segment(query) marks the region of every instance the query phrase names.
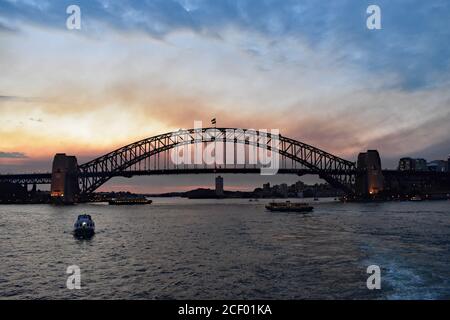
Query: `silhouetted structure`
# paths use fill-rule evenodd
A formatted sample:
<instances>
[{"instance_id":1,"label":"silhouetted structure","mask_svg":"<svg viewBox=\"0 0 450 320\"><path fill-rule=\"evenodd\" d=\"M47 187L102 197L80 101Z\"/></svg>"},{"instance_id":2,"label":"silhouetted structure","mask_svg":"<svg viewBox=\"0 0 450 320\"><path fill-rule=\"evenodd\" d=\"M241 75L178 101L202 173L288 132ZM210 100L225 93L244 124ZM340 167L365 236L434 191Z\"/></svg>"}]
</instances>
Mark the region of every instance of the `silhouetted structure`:
<instances>
[{"instance_id":1,"label":"silhouetted structure","mask_svg":"<svg viewBox=\"0 0 450 320\"><path fill-rule=\"evenodd\" d=\"M376 195L384 190L384 179L381 164L381 160L379 154L377 150L368 150L367 152L359 154L357 163L357 167L361 172L357 177L356 185L357 187L357 195L365 197L371 195Z\"/></svg>"},{"instance_id":2,"label":"silhouetted structure","mask_svg":"<svg viewBox=\"0 0 450 320\"><path fill-rule=\"evenodd\" d=\"M401 171L413 171L415 167L414 164L414 159L413 159L409 157L404 157L399 160L398 170Z\"/></svg>"},{"instance_id":3,"label":"silhouetted structure","mask_svg":"<svg viewBox=\"0 0 450 320\"><path fill-rule=\"evenodd\" d=\"M215 179L215 190L216 196L221 197L225 196L224 195L224 184L223 177L219 176L218 175Z\"/></svg>"},{"instance_id":4,"label":"silhouetted structure","mask_svg":"<svg viewBox=\"0 0 450 320\"><path fill-rule=\"evenodd\" d=\"M79 192L78 179L78 167L77 160L75 156L68 156L65 154L56 154L53 161L52 170L51 191L51 195L52 199L56 202L67 203L73 203L77 200L77 196Z\"/></svg>"},{"instance_id":5,"label":"silhouetted structure","mask_svg":"<svg viewBox=\"0 0 450 320\"><path fill-rule=\"evenodd\" d=\"M340 189L335 188L330 185L331 184L325 183L310 185L308 185L301 181L297 181L296 183L289 185L285 183L271 187L269 183L265 183L262 188L255 188L253 192L253 198L285 198L287 197L294 198L301 197L299 198L316 197L340 197L346 194Z\"/></svg>"},{"instance_id":6,"label":"silhouetted structure","mask_svg":"<svg viewBox=\"0 0 450 320\"><path fill-rule=\"evenodd\" d=\"M399 162L399 166L398 167L399 171L426 171L428 170L427 163L426 159L420 158L413 158L408 157L404 158L401 158Z\"/></svg>"},{"instance_id":7,"label":"silhouetted structure","mask_svg":"<svg viewBox=\"0 0 450 320\"><path fill-rule=\"evenodd\" d=\"M385 191L386 197L401 198L409 198L415 195L420 195L427 199L442 199L449 198L450 192L450 172L417 171L408 171L384 170L383 174L385 178Z\"/></svg>"},{"instance_id":8,"label":"silhouetted structure","mask_svg":"<svg viewBox=\"0 0 450 320\"><path fill-rule=\"evenodd\" d=\"M443 160L434 160L427 164L428 171L437 172L447 172L448 162Z\"/></svg>"},{"instance_id":9,"label":"silhouetted structure","mask_svg":"<svg viewBox=\"0 0 450 320\"><path fill-rule=\"evenodd\" d=\"M27 190L25 186L20 185L12 183L4 182L0 182L0 200L3 202L9 201L13 201L17 199L23 200L27 198Z\"/></svg>"},{"instance_id":10,"label":"silhouetted structure","mask_svg":"<svg viewBox=\"0 0 450 320\"><path fill-rule=\"evenodd\" d=\"M0 175L0 182L13 183L21 185L38 184L51 184L51 195L55 200L67 203L78 201L89 201L99 187L113 177L130 177L138 175L220 174L260 174L263 166L258 167L252 163L224 163L218 166L203 164L178 164L169 162L171 150L186 146L207 146L212 143L222 149L227 144L232 144L230 150L241 150L244 155L252 148L263 148L277 152L280 156L279 163L280 167L272 173L301 175L312 174L317 175L328 183L332 188L341 190L349 199L390 197L389 193L398 190L397 186L412 185L413 189L418 185L440 193L445 192L447 183L450 179L450 175L443 171L448 171L449 161L442 160L423 171L425 159L403 158L399 164L399 170L382 170L380 157L376 149L359 154L357 163L351 162L312 146L290 138L261 131L235 128L199 128L177 131L155 136L132 143L78 166L76 157L58 153L55 157L51 173ZM274 191L281 195L286 195L286 186L276 186ZM211 191L216 198L221 192L227 195L220 186ZM291 186L287 188L287 196L300 192ZM271 185L267 185L259 192L266 196ZM270 142L259 142L261 137ZM226 148L226 159L231 158ZM209 195L209 191L200 191Z\"/></svg>"}]
</instances>

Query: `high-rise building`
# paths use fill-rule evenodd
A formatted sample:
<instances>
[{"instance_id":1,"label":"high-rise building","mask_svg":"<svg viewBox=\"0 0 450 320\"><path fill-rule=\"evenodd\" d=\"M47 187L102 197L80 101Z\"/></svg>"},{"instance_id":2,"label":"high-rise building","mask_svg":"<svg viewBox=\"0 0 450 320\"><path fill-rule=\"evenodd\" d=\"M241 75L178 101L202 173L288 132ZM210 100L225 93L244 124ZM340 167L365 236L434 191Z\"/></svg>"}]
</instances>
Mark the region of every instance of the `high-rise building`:
<instances>
[{"instance_id":1,"label":"high-rise building","mask_svg":"<svg viewBox=\"0 0 450 320\"><path fill-rule=\"evenodd\" d=\"M215 180L215 188L216 196L218 196L220 197L224 195L224 186L223 177L219 176L217 176Z\"/></svg>"},{"instance_id":2,"label":"high-rise building","mask_svg":"<svg viewBox=\"0 0 450 320\"><path fill-rule=\"evenodd\" d=\"M280 183L280 194L284 197L288 197L288 187L286 183L282 183L281 185Z\"/></svg>"},{"instance_id":3,"label":"high-rise building","mask_svg":"<svg viewBox=\"0 0 450 320\"><path fill-rule=\"evenodd\" d=\"M427 165L429 171L438 172L443 172L447 171L448 166L448 162L443 160L436 160L429 162Z\"/></svg>"},{"instance_id":4,"label":"high-rise building","mask_svg":"<svg viewBox=\"0 0 450 320\"><path fill-rule=\"evenodd\" d=\"M401 158L399 161L398 170L401 171L428 171L428 165L426 159L420 158L414 159L416 158L404 157L406 158Z\"/></svg>"},{"instance_id":5,"label":"high-rise building","mask_svg":"<svg viewBox=\"0 0 450 320\"><path fill-rule=\"evenodd\" d=\"M301 181L297 181L295 184L296 192L300 192L304 190L305 188L305 184Z\"/></svg>"},{"instance_id":6,"label":"high-rise building","mask_svg":"<svg viewBox=\"0 0 450 320\"><path fill-rule=\"evenodd\" d=\"M414 159L414 171L426 171L428 170L427 166L427 162L426 160L422 158L417 158L419 159Z\"/></svg>"},{"instance_id":7,"label":"high-rise building","mask_svg":"<svg viewBox=\"0 0 450 320\"><path fill-rule=\"evenodd\" d=\"M405 157L400 159L399 162L398 170L401 171L413 171L415 167L415 159L413 159L409 157Z\"/></svg>"}]
</instances>

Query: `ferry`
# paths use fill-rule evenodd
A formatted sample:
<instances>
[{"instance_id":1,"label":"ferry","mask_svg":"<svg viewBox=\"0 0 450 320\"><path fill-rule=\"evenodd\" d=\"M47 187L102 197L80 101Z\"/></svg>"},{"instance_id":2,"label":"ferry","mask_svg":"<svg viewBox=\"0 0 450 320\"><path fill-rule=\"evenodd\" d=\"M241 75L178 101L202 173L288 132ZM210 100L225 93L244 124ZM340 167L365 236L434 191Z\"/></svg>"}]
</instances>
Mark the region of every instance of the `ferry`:
<instances>
[{"instance_id":1,"label":"ferry","mask_svg":"<svg viewBox=\"0 0 450 320\"><path fill-rule=\"evenodd\" d=\"M91 237L94 235L95 231L95 224L90 215L84 214L78 216L77 220L74 225L74 235L78 237Z\"/></svg>"},{"instance_id":2,"label":"ferry","mask_svg":"<svg viewBox=\"0 0 450 320\"><path fill-rule=\"evenodd\" d=\"M309 212L313 211L313 207L306 203L292 203L289 201L285 201L287 202L276 203L278 202L272 202L265 206L269 211L290 212Z\"/></svg>"},{"instance_id":3,"label":"ferry","mask_svg":"<svg viewBox=\"0 0 450 320\"><path fill-rule=\"evenodd\" d=\"M109 205L144 205L151 204L152 202L152 200L150 200L145 197L130 197L126 198L115 198L108 201Z\"/></svg>"}]
</instances>

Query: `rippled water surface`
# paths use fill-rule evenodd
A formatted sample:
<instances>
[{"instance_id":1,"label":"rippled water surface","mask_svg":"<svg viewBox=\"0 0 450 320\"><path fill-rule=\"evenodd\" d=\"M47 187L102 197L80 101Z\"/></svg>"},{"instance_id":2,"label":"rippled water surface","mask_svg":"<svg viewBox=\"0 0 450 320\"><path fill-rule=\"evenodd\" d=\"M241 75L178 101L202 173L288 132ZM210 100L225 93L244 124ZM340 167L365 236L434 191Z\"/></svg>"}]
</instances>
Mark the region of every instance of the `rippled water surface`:
<instances>
[{"instance_id":1,"label":"rippled water surface","mask_svg":"<svg viewBox=\"0 0 450 320\"><path fill-rule=\"evenodd\" d=\"M81 298L86 299L185 299L297 299L301 298L350 299L450 299L450 201L434 202L404 202L369 204L346 204L322 201L315 203L315 211L310 214L271 213L264 209L265 201L253 202L246 200L193 200L173 199L154 199L154 204L147 206L110 206L102 204L91 204L63 207L44 205L12 206L0 206L0 299L51 299ZM71 233L77 214L90 213L96 222L97 232L93 240L75 240ZM366 267L373 264L381 266L382 290L369 291L366 287ZM78 265L81 269L81 290L68 290L66 268L71 265Z\"/></svg>"}]
</instances>

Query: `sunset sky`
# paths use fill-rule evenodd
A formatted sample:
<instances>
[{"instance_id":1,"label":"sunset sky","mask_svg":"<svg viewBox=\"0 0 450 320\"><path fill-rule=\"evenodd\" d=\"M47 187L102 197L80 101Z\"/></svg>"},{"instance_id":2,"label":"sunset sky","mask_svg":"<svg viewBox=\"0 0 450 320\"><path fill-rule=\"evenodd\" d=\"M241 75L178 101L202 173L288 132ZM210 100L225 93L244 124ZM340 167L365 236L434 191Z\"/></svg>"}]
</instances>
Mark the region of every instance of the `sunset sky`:
<instances>
[{"instance_id":1,"label":"sunset sky","mask_svg":"<svg viewBox=\"0 0 450 320\"><path fill-rule=\"evenodd\" d=\"M81 163L136 140L173 130L193 127L194 120L202 120L206 125L213 116L218 119L218 126L279 129L281 133L353 161L359 152L372 148L379 150L385 167L395 167L398 158L404 156L426 157L430 160L446 158L450 150L450 3L446 0L377 1L257 0L160 0L134 1L88 0L84 1L0 0L0 173L49 171L53 155L58 152L76 155ZM211 177L148 177L131 180L113 180L108 187L117 189L140 186L141 190L155 191L156 184L166 191L211 184ZM371 4L378 4L382 11L382 30L366 29L366 8ZM66 9L71 3L81 7L81 30L68 30ZM228 188L245 188L244 178L230 177ZM255 186L264 181L261 177L254 177Z\"/></svg>"}]
</instances>

